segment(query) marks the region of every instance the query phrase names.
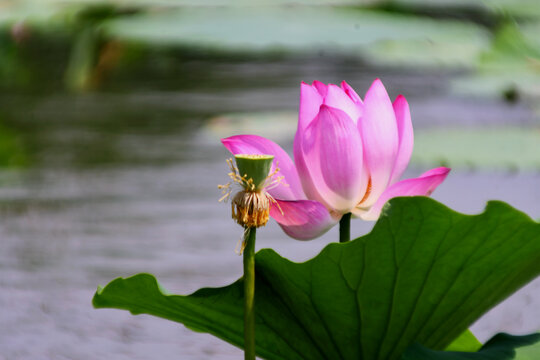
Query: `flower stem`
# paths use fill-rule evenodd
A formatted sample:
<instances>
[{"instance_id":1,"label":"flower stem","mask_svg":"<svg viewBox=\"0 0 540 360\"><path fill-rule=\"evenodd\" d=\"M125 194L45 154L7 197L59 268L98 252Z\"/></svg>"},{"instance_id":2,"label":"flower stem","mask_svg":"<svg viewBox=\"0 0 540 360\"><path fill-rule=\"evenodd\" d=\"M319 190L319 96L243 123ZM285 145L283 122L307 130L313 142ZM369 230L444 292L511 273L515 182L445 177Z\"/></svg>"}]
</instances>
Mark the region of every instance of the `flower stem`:
<instances>
[{"instance_id":1,"label":"flower stem","mask_svg":"<svg viewBox=\"0 0 540 360\"><path fill-rule=\"evenodd\" d=\"M255 360L255 310L254 306L255 288L255 250L256 228L252 227L246 230L244 239L245 245L243 253L244 283L244 360Z\"/></svg>"},{"instance_id":2,"label":"flower stem","mask_svg":"<svg viewBox=\"0 0 540 360\"><path fill-rule=\"evenodd\" d=\"M341 243L350 241L350 227L351 213L348 213L343 215L339 223L339 242Z\"/></svg>"}]
</instances>

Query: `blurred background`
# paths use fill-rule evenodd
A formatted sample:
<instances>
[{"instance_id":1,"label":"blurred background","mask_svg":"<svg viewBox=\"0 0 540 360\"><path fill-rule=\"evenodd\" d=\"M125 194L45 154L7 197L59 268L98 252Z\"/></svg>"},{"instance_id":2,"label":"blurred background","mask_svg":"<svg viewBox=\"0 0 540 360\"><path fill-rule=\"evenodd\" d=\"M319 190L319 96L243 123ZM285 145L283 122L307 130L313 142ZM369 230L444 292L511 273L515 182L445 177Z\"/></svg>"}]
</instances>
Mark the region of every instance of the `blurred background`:
<instances>
[{"instance_id":1,"label":"blurred background","mask_svg":"<svg viewBox=\"0 0 540 360\"><path fill-rule=\"evenodd\" d=\"M406 177L413 177L435 166L446 165L454 170L432 197L459 211L472 214L481 212L490 198L502 200L540 220L540 2L536 0L315 0L235 1L213 0L0 0L0 359L238 359L241 351L206 334L193 333L178 324L143 315L135 317L121 310L93 310L90 300L98 284L104 285L116 277L151 271L170 292L189 293L203 286L224 286L241 275L241 259L233 251L243 231L230 220L229 206L218 202L217 184L228 182L225 159L229 157L218 139L235 134L250 133L273 139L290 152L296 124L300 81L349 82L362 97L374 78L381 77L392 99L403 93L411 106L415 136L415 150ZM472 326L481 341L500 331L522 333L540 330L540 281L535 281ZM269 247L298 262L308 259L337 237L337 228L309 243L288 239L273 222L258 234L258 248ZM354 220L353 236L365 234L374 224Z\"/></svg>"}]
</instances>

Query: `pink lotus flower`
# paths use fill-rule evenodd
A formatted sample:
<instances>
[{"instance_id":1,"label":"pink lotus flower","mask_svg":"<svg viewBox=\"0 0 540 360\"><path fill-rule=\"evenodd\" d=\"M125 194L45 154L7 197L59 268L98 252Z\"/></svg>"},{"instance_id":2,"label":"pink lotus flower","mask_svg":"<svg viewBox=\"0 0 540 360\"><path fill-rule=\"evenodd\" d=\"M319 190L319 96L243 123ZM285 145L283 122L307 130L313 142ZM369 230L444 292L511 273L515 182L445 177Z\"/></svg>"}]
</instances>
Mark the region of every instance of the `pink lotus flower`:
<instances>
[{"instance_id":1,"label":"pink lotus flower","mask_svg":"<svg viewBox=\"0 0 540 360\"><path fill-rule=\"evenodd\" d=\"M312 239L321 235L338 222L343 214L350 213L364 220L375 220L379 217L382 207L389 199L399 196L429 195L446 177L450 169L441 167L429 170L417 178L398 181L409 162L413 147L413 132L408 102L401 94L392 104L381 80L375 79L363 101L347 83L342 82L341 87L316 81L311 85L301 83L300 105L298 126L294 141L294 162L278 144L259 136L251 135L240 135L222 139L224 145L232 154L270 154L275 156L274 165L278 162L279 174L289 186L281 185L269 190L279 207L275 203L269 213L289 236L301 240Z\"/></svg>"}]
</instances>

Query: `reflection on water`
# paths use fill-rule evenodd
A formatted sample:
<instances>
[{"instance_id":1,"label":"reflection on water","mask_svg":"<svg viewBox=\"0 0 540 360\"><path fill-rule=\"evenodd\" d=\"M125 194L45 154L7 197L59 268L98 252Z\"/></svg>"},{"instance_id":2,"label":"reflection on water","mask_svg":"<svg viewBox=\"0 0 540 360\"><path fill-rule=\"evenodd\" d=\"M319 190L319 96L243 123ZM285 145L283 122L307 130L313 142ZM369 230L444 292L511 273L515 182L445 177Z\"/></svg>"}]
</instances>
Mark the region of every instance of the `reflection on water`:
<instances>
[{"instance_id":1,"label":"reflection on water","mask_svg":"<svg viewBox=\"0 0 540 360\"><path fill-rule=\"evenodd\" d=\"M0 359L133 359L173 358L186 359L238 359L240 351L208 335L193 333L177 324L142 315L135 317L124 311L92 309L90 302L96 287L118 276L127 276L139 272L153 272L171 292L189 293L203 286L221 286L234 281L241 273L241 262L234 249L242 230L229 219L229 207L217 202L219 195L216 185L227 181L225 159L229 154L220 146L218 134L206 126L208 119L229 111L295 111L299 80L318 79L335 82L345 78L357 88L366 88L376 74L382 77L394 97L399 92L407 94L413 109L415 126L419 128L456 122L465 125L474 121L531 124L534 120L525 107L462 100L450 97L444 92L448 74L397 73L392 70L359 69L360 63L324 59L307 61L285 60L278 62L229 62L191 61L185 66L200 74L211 73L213 79L189 87L183 84L176 89L158 90L160 78L130 85L130 91L115 89L85 95L4 93L0 98L0 118L3 126L15 134L28 161L26 166L0 171L0 307L5 310L0 313ZM433 196L457 210L472 213L481 211L487 199L496 198L506 201L536 218L540 217L539 173L514 174L454 171ZM529 290L475 326L483 339L504 326L509 331L535 330L540 326L529 313L540 309L540 301L532 296L540 286L533 284ZM307 243L287 239L273 222L259 234L258 247L272 247L285 256L301 261L313 256L337 236L337 228L320 239ZM369 231L372 223L353 222L353 234L359 235ZM293 134L283 134L278 140L290 151ZM413 176L424 170L412 167L406 175Z\"/></svg>"}]
</instances>

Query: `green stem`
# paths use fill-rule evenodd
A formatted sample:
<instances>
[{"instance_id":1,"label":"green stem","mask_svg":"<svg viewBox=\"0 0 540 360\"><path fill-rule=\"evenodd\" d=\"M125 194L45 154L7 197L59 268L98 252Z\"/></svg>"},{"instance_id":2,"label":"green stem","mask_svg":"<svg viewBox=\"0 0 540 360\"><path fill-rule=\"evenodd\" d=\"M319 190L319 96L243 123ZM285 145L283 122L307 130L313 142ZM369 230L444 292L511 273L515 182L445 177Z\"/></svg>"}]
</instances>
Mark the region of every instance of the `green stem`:
<instances>
[{"instance_id":1,"label":"green stem","mask_svg":"<svg viewBox=\"0 0 540 360\"><path fill-rule=\"evenodd\" d=\"M250 228L246 230L244 241L245 245L243 253L244 283L244 348L245 360L255 360L255 309L254 305L255 291L255 250L256 228Z\"/></svg>"},{"instance_id":2,"label":"green stem","mask_svg":"<svg viewBox=\"0 0 540 360\"><path fill-rule=\"evenodd\" d=\"M339 223L339 242L341 243L350 241L350 227L351 213L348 213L343 215Z\"/></svg>"}]
</instances>

